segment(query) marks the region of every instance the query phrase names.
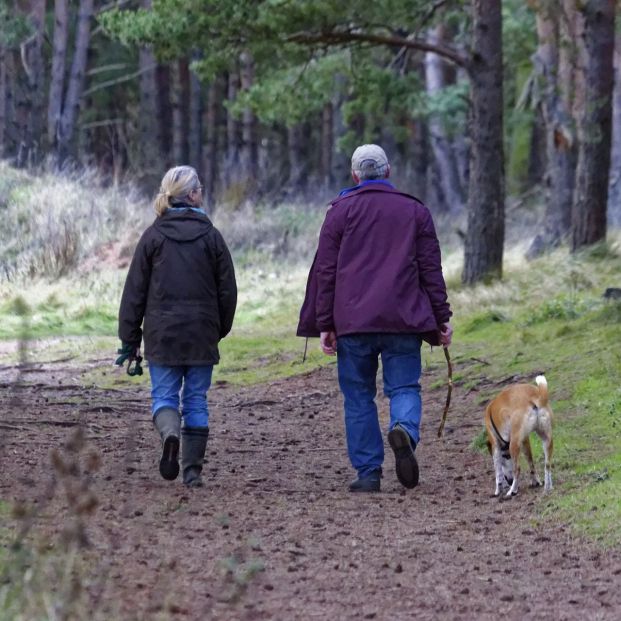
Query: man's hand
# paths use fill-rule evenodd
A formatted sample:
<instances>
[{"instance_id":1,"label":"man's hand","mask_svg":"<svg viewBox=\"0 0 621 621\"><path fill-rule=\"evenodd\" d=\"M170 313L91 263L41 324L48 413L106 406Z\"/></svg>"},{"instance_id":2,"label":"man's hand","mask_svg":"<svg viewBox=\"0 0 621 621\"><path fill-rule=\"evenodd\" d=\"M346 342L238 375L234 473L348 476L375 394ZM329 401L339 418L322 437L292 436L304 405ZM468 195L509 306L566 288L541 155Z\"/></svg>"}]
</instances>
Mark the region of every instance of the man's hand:
<instances>
[{"instance_id":1,"label":"man's hand","mask_svg":"<svg viewBox=\"0 0 621 621\"><path fill-rule=\"evenodd\" d=\"M450 347L452 339L453 329L450 323L445 323L440 326L440 342L443 347Z\"/></svg>"},{"instance_id":2,"label":"man's hand","mask_svg":"<svg viewBox=\"0 0 621 621\"><path fill-rule=\"evenodd\" d=\"M328 332L320 332L320 341L322 350L324 354L332 356L336 355L337 341L335 332L332 331Z\"/></svg>"}]
</instances>

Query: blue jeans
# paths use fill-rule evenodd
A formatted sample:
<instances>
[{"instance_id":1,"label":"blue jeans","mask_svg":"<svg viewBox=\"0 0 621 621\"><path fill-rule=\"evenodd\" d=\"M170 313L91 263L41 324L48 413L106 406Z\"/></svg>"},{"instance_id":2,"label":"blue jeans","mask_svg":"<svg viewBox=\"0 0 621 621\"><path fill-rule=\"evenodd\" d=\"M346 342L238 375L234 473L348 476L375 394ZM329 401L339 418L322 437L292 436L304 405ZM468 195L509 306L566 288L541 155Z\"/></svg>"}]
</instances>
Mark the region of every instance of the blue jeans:
<instances>
[{"instance_id":1,"label":"blue jeans","mask_svg":"<svg viewBox=\"0 0 621 621\"><path fill-rule=\"evenodd\" d=\"M390 430L398 423L409 435L414 443L419 443L419 428L421 417L420 377L421 371L421 337L414 334L395 334L371 333L341 336L337 338L337 359L339 382L344 398L345 422L349 458L359 477L363 478L380 469L384 459L384 446L375 402L378 355L382 358L384 393L390 400Z\"/></svg>"},{"instance_id":2,"label":"blue jeans","mask_svg":"<svg viewBox=\"0 0 621 621\"><path fill-rule=\"evenodd\" d=\"M163 366L149 363L149 368L152 387L152 411L153 417L162 408L167 407L179 411L180 399L180 392L183 384L182 402L183 408L182 414L184 427L208 427L208 417L207 392L211 384L213 365L207 366Z\"/></svg>"}]
</instances>

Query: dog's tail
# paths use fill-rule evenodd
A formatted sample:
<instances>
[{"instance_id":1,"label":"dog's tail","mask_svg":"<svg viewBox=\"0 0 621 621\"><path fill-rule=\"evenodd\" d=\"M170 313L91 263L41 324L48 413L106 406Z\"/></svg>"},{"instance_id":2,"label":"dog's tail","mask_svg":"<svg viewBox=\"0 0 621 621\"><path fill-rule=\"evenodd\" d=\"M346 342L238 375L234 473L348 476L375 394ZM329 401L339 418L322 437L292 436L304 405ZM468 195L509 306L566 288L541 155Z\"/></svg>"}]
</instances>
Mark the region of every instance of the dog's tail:
<instances>
[{"instance_id":1,"label":"dog's tail","mask_svg":"<svg viewBox=\"0 0 621 621\"><path fill-rule=\"evenodd\" d=\"M548 386L547 381L544 375L540 375L535 378L535 381L538 387L540 400L539 407L542 408L546 407L548 404Z\"/></svg>"}]
</instances>

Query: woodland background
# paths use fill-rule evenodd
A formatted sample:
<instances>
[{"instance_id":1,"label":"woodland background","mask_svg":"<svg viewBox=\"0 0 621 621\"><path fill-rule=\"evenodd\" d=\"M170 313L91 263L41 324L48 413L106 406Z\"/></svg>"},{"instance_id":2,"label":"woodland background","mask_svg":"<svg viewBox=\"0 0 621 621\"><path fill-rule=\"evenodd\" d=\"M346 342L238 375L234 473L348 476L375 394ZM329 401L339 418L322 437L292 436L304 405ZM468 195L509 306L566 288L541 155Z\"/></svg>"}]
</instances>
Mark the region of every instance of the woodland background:
<instances>
[{"instance_id":1,"label":"woodland background","mask_svg":"<svg viewBox=\"0 0 621 621\"><path fill-rule=\"evenodd\" d=\"M507 197L514 197L510 209L525 208L535 200L546 208L528 253L532 257L567 240L573 251L606 238L607 223L621 223L621 35L615 36L616 3L612 0L343 1L239 0L2 0L0 7L0 156L17 167L63 171L95 168L101 183L113 184L132 179L146 194L153 194L165 168L185 161L200 170L211 210L226 205L321 202L349 181L349 154L358 143L377 142L389 153L398 186L423 199L437 217L464 218L458 232L465 245L464 283L487 281L501 275Z\"/></svg>"},{"instance_id":2,"label":"woodland background","mask_svg":"<svg viewBox=\"0 0 621 621\"><path fill-rule=\"evenodd\" d=\"M621 20L613 0L431 0L258 0L0 0L0 532L0 620L221 619L274 618L398 618L411 609L422 618L470 619L496 616L499 601L507 618L621 619L618 576L621 572L621 178ZM434 437L446 395L446 366L442 351L423 349L424 440L419 446L422 485L404 497L393 476L389 450L380 502L354 498L346 492L349 477L334 361L294 335L309 268L329 198L351 183L348 158L361 142L379 142L388 153L396 186L423 199L434 213L453 318L453 398L443 439ZM233 331L223 342L210 396L211 427L206 488L194 495L159 479L158 446L149 416L149 376L131 377L116 366L118 304L135 244L154 216L151 200L167 167L184 162L197 167L203 180L209 214L225 238L235 261L239 298ZM492 501L493 475L482 426L484 407L509 382L530 382L541 372L548 378L554 412L554 492L523 488L511 502ZM388 404L379 396L380 422L388 425ZM532 442L537 465L541 468L540 442ZM507 578L507 558L518 568Z\"/></svg>"}]
</instances>

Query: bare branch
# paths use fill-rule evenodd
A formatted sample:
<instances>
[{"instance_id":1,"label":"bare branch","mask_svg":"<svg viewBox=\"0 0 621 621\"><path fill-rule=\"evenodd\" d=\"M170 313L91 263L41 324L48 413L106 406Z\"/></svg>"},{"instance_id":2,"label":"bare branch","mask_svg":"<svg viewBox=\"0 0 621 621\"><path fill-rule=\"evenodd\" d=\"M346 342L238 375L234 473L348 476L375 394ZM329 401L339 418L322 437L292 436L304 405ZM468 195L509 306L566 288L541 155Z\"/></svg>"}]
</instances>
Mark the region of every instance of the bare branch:
<instances>
[{"instance_id":1,"label":"bare branch","mask_svg":"<svg viewBox=\"0 0 621 621\"><path fill-rule=\"evenodd\" d=\"M87 76L92 76L104 72L118 70L127 68L127 63L115 63L97 67L93 68L87 71Z\"/></svg>"},{"instance_id":2,"label":"bare branch","mask_svg":"<svg viewBox=\"0 0 621 621\"><path fill-rule=\"evenodd\" d=\"M108 87L121 83L132 80L142 74L155 68L157 64L152 64L130 74L96 84L82 93L82 97L85 97L93 93Z\"/></svg>"},{"instance_id":3,"label":"bare branch","mask_svg":"<svg viewBox=\"0 0 621 621\"><path fill-rule=\"evenodd\" d=\"M80 125L80 130L84 131L89 129L93 129L99 127L106 127L112 125L117 125L125 122L125 119L121 118L116 118L112 119L109 119L98 121L91 122Z\"/></svg>"},{"instance_id":4,"label":"bare branch","mask_svg":"<svg viewBox=\"0 0 621 621\"><path fill-rule=\"evenodd\" d=\"M342 46L352 43L367 43L376 45L399 46L437 54L461 67L468 69L469 65L468 59L453 48L447 46L432 44L424 40L388 35L345 31L341 32L307 33L303 32L296 33L286 37L286 41L303 45L322 44L326 46Z\"/></svg>"},{"instance_id":5,"label":"bare branch","mask_svg":"<svg viewBox=\"0 0 621 621\"><path fill-rule=\"evenodd\" d=\"M99 8L96 15L100 15L105 12L109 11L113 9L120 8L129 3L133 0L115 0Z\"/></svg>"}]
</instances>

